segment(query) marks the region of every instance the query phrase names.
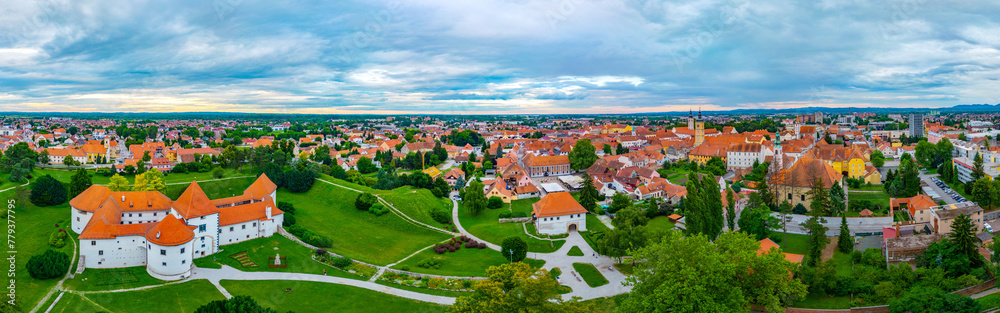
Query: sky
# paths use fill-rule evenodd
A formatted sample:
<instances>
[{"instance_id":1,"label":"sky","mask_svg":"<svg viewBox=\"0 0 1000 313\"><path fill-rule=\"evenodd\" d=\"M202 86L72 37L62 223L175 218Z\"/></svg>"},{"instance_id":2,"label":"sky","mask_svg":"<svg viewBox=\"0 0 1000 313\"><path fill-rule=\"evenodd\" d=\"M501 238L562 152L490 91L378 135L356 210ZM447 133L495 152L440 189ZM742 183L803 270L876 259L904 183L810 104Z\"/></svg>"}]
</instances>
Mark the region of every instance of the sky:
<instances>
[{"instance_id":1,"label":"sky","mask_svg":"<svg viewBox=\"0 0 1000 313\"><path fill-rule=\"evenodd\" d=\"M781 109L812 107L856 107L931 108L965 104L1000 104L1000 1L858 0L792 1L695 0L687 1L517 0L385 1L207 0L135 1L105 0L0 0L0 112L250 112L340 114L620 114L698 110Z\"/></svg>"}]
</instances>

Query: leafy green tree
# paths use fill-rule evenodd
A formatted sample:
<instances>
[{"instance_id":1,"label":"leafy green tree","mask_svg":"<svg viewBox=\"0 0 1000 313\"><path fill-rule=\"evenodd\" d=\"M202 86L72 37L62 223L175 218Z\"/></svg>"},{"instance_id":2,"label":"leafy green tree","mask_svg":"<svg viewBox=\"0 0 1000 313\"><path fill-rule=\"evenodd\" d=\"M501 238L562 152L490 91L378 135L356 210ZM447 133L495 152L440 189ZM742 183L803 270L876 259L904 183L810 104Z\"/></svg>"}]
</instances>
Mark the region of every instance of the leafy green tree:
<instances>
[{"instance_id":1,"label":"leafy green tree","mask_svg":"<svg viewBox=\"0 0 1000 313\"><path fill-rule=\"evenodd\" d=\"M70 265L70 259L68 255L62 252L49 249L40 254L32 256L28 261L27 265L29 274L32 278L40 280L51 279L60 277L66 274Z\"/></svg>"},{"instance_id":2,"label":"leafy green tree","mask_svg":"<svg viewBox=\"0 0 1000 313\"><path fill-rule=\"evenodd\" d=\"M870 159L872 163L872 165L878 168L880 168L884 165L885 161L885 157L883 153L879 150L875 149L870 155Z\"/></svg>"},{"instance_id":3,"label":"leafy green tree","mask_svg":"<svg viewBox=\"0 0 1000 313\"><path fill-rule=\"evenodd\" d=\"M596 149L589 139L582 139L577 141L573 148L568 155L570 161L571 169L579 171L585 170L591 166L597 160Z\"/></svg>"},{"instance_id":4,"label":"leafy green tree","mask_svg":"<svg viewBox=\"0 0 1000 313\"><path fill-rule=\"evenodd\" d=\"M889 301L889 308L891 313L904 313L908 312L921 313L944 312L977 313L981 311L979 303L969 297L945 292L938 288L931 286L918 285L909 290L903 297L891 299Z\"/></svg>"},{"instance_id":5,"label":"leafy green tree","mask_svg":"<svg viewBox=\"0 0 1000 313\"><path fill-rule=\"evenodd\" d=\"M937 156L936 146L926 141L920 141L917 145L915 149L915 157L917 161L921 166L925 167L929 167L933 166L934 160Z\"/></svg>"},{"instance_id":6,"label":"leafy green tree","mask_svg":"<svg viewBox=\"0 0 1000 313\"><path fill-rule=\"evenodd\" d=\"M608 207L607 211L610 213L615 213L626 208L630 207L633 203L631 199L626 195L622 193L615 193L612 198L612 204Z\"/></svg>"},{"instance_id":7,"label":"leafy green tree","mask_svg":"<svg viewBox=\"0 0 1000 313\"><path fill-rule=\"evenodd\" d=\"M158 170L155 169L136 176L132 191L164 191L166 186L165 185L163 174Z\"/></svg>"},{"instance_id":8,"label":"leafy green tree","mask_svg":"<svg viewBox=\"0 0 1000 313\"><path fill-rule=\"evenodd\" d=\"M716 238L721 233L725 223L722 211L721 195L718 184L712 175L705 175L703 179L700 179L698 174L693 172L688 175L688 180L685 185L687 192L686 202L685 202L687 213L686 222L687 232L690 234L704 234L710 238Z\"/></svg>"},{"instance_id":9,"label":"leafy green tree","mask_svg":"<svg viewBox=\"0 0 1000 313\"><path fill-rule=\"evenodd\" d=\"M700 235L683 236L680 232L670 231L658 242L634 251L633 257L645 261L637 264L634 274L626 278L626 283L634 287L630 296L623 301L618 309L622 312L750 312L752 306L759 306L770 312L781 312L785 303L806 297L806 286L788 274L795 270L795 265L785 259L781 253L756 254L760 244L748 235L738 232L726 232L712 243L707 237Z\"/></svg>"},{"instance_id":10,"label":"leafy green tree","mask_svg":"<svg viewBox=\"0 0 1000 313\"><path fill-rule=\"evenodd\" d=\"M262 307L254 299L249 296L243 295L239 295L226 300L218 300L210 302L196 309L195 313L278 313L274 309Z\"/></svg>"},{"instance_id":11,"label":"leafy green tree","mask_svg":"<svg viewBox=\"0 0 1000 313\"><path fill-rule=\"evenodd\" d=\"M370 208L376 203L378 202L377 197L370 193L362 193L355 201L355 207L359 210L366 211Z\"/></svg>"},{"instance_id":12,"label":"leafy green tree","mask_svg":"<svg viewBox=\"0 0 1000 313\"><path fill-rule=\"evenodd\" d=\"M809 209L814 212L817 212L821 216L826 214L831 205L831 201L829 193L825 190L823 182L820 178L815 179L809 192L807 193L810 199ZM834 185L835 189L838 186Z\"/></svg>"},{"instance_id":13,"label":"leafy green tree","mask_svg":"<svg viewBox=\"0 0 1000 313\"><path fill-rule=\"evenodd\" d=\"M810 212L811 217L802 225L809 232L809 248L806 260L807 264L811 266L815 266L821 262L821 258L822 252L830 241L830 240L826 235L827 227L823 226L826 221L822 217L822 209L817 207ZM824 191L819 194L826 194Z\"/></svg>"},{"instance_id":14,"label":"leafy green tree","mask_svg":"<svg viewBox=\"0 0 1000 313\"><path fill-rule=\"evenodd\" d=\"M477 179L473 179L464 190L462 194L463 203L467 209L469 209L471 215L478 216L487 206L487 200L483 191L484 187L483 183Z\"/></svg>"},{"instance_id":15,"label":"leafy green tree","mask_svg":"<svg viewBox=\"0 0 1000 313\"><path fill-rule=\"evenodd\" d=\"M608 144L604 144L603 147L603 151L605 155L612 155L613 153L612 147Z\"/></svg>"},{"instance_id":16,"label":"leafy green tree","mask_svg":"<svg viewBox=\"0 0 1000 313\"><path fill-rule=\"evenodd\" d=\"M512 236L504 239L501 243L501 253L505 259L514 262L519 262L526 258L527 252L527 243L523 238L516 236Z\"/></svg>"},{"instance_id":17,"label":"leafy green tree","mask_svg":"<svg viewBox=\"0 0 1000 313\"><path fill-rule=\"evenodd\" d=\"M458 297L454 305L449 307L448 311L452 313L510 312L591 312L595 310L593 302L581 302L577 299L563 300L558 292L559 284L546 270L534 268L522 262L517 262L486 268L487 279L476 281L473 287L474 292Z\"/></svg>"},{"instance_id":18,"label":"leafy green tree","mask_svg":"<svg viewBox=\"0 0 1000 313\"><path fill-rule=\"evenodd\" d=\"M736 216L735 207L735 201L733 191L732 189L727 189L726 198L727 202L726 213L726 217L730 231L735 231L736 227L735 220Z\"/></svg>"},{"instance_id":19,"label":"leafy green tree","mask_svg":"<svg viewBox=\"0 0 1000 313\"><path fill-rule=\"evenodd\" d=\"M67 200L67 189L63 184L50 175L47 174L39 178L31 185L31 191L30 202L38 206L48 206L62 204Z\"/></svg>"},{"instance_id":20,"label":"leafy green tree","mask_svg":"<svg viewBox=\"0 0 1000 313\"><path fill-rule=\"evenodd\" d=\"M842 215L842 222L840 228L840 233L838 239L838 248L841 252L846 253L850 253L853 251L854 245L853 237L851 235L848 224L847 225L846 215Z\"/></svg>"},{"instance_id":21,"label":"leafy green tree","mask_svg":"<svg viewBox=\"0 0 1000 313\"><path fill-rule=\"evenodd\" d=\"M363 174L368 174L376 172L377 168L369 157L360 157L357 162L356 166L359 172Z\"/></svg>"},{"instance_id":22,"label":"leafy green tree","mask_svg":"<svg viewBox=\"0 0 1000 313\"><path fill-rule=\"evenodd\" d=\"M69 197L74 198L88 188L93 184L90 176L84 168L79 168L71 178L70 187L70 192Z\"/></svg>"},{"instance_id":23,"label":"leafy green tree","mask_svg":"<svg viewBox=\"0 0 1000 313\"><path fill-rule=\"evenodd\" d=\"M974 158L974 169L971 174L972 180L978 180L984 177L985 175L983 162L983 158L981 154L977 152Z\"/></svg>"},{"instance_id":24,"label":"leafy green tree","mask_svg":"<svg viewBox=\"0 0 1000 313\"><path fill-rule=\"evenodd\" d=\"M109 178L110 180L108 184L108 188L112 191L130 191L130 184L128 179L118 174L116 174Z\"/></svg>"},{"instance_id":25,"label":"leafy green tree","mask_svg":"<svg viewBox=\"0 0 1000 313\"><path fill-rule=\"evenodd\" d=\"M504 203L500 197L495 196L488 198L487 208L492 209L498 209L502 207Z\"/></svg>"}]
</instances>

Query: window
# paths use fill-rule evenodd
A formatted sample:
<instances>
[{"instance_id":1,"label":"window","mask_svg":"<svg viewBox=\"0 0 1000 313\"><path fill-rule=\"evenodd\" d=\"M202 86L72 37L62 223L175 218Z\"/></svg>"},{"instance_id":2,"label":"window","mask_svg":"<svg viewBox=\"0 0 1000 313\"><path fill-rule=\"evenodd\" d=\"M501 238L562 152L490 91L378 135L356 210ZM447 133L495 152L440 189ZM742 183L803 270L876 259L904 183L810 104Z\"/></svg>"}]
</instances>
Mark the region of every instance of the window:
<instances>
[{"instance_id":1,"label":"window","mask_svg":"<svg viewBox=\"0 0 1000 313\"><path fill-rule=\"evenodd\" d=\"M99 250L99 255L103 255L103 250Z\"/></svg>"},{"instance_id":2,"label":"window","mask_svg":"<svg viewBox=\"0 0 1000 313\"><path fill-rule=\"evenodd\" d=\"M157 214L155 211L153 216L155 216L153 217L157 216Z\"/></svg>"},{"instance_id":3,"label":"window","mask_svg":"<svg viewBox=\"0 0 1000 313\"><path fill-rule=\"evenodd\" d=\"M129 212L128 217L132 217L133 215L134 214L130 213Z\"/></svg>"},{"instance_id":4,"label":"window","mask_svg":"<svg viewBox=\"0 0 1000 313\"><path fill-rule=\"evenodd\" d=\"M201 225L199 225L198 228L199 232L205 232L207 228L207 225L203 224Z\"/></svg>"},{"instance_id":5,"label":"window","mask_svg":"<svg viewBox=\"0 0 1000 313\"><path fill-rule=\"evenodd\" d=\"M234 231L234 227L230 227L230 230L231 232Z\"/></svg>"},{"instance_id":6,"label":"window","mask_svg":"<svg viewBox=\"0 0 1000 313\"><path fill-rule=\"evenodd\" d=\"M206 218L203 216L199 218L202 220L203 220Z\"/></svg>"},{"instance_id":7,"label":"window","mask_svg":"<svg viewBox=\"0 0 1000 313\"><path fill-rule=\"evenodd\" d=\"M805 201L805 195L800 195L800 197L801 201Z\"/></svg>"},{"instance_id":8,"label":"window","mask_svg":"<svg viewBox=\"0 0 1000 313\"><path fill-rule=\"evenodd\" d=\"M240 226L242 226L241 230L242 229L246 229L246 225L244 224Z\"/></svg>"},{"instance_id":9,"label":"window","mask_svg":"<svg viewBox=\"0 0 1000 313\"><path fill-rule=\"evenodd\" d=\"M182 247L180 251L180 252L182 255L185 251L187 249Z\"/></svg>"},{"instance_id":10,"label":"window","mask_svg":"<svg viewBox=\"0 0 1000 313\"><path fill-rule=\"evenodd\" d=\"M201 248L205 248L207 246L205 244L201 244Z\"/></svg>"},{"instance_id":11,"label":"window","mask_svg":"<svg viewBox=\"0 0 1000 313\"><path fill-rule=\"evenodd\" d=\"M789 192L787 196L788 200L792 200L792 194L790 193Z\"/></svg>"},{"instance_id":12,"label":"window","mask_svg":"<svg viewBox=\"0 0 1000 313\"><path fill-rule=\"evenodd\" d=\"M80 217L77 217L76 220L77 221L79 222L80 221Z\"/></svg>"},{"instance_id":13,"label":"window","mask_svg":"<svg viewBox=\"0 0 1000 313\"><path fill-rule=\"evenodd\" d=\"M166 255L166 251L165 249L161 249L160 251L160 255Z\"/></svg>"},{"instance_id":14,"label":"window","mask_svg":"<svg viewBox=\"0 0 1000 313\"><path fill-rule=\"evenodd\" d=\"M142 217L142 213L140 213L139 212L138 217Z\"/></svg>"},{"instance_id":15,"label":"window","mask_svg":"<svg viewBox=\"0 0 1000 313\"><path fill-rule=\"evenodd\" d=\"M94 246L96 245L96 241L91 241L91 245Z\"/></svg>"},{"instance_id":16,"label":"window","mask_svg":"<svg viewBox=\"0 0 1000 313\"><path fill-rule=\"evenodd\" d=\"M162 266L166 266L168 264L166 262L162 262Z\"/></svg>"},{"instance_id":17,"label":"window","mask_svg":"<svg viewBox=\"0 0 1000 313\"><path fill-rule=\"evenodd\" d=\"M186 264L186 260L182 260L182 264Z\"/></svg>"},{"instance_id":18,"label":"window","mask_svg":"<svg viewBox=\"0 0 1000 313\"><path fill-rule=\"evenodd\" d=\"M256 227L256 222L253 222L252 225L254 227Z\"/></svg>"}]
</instances>

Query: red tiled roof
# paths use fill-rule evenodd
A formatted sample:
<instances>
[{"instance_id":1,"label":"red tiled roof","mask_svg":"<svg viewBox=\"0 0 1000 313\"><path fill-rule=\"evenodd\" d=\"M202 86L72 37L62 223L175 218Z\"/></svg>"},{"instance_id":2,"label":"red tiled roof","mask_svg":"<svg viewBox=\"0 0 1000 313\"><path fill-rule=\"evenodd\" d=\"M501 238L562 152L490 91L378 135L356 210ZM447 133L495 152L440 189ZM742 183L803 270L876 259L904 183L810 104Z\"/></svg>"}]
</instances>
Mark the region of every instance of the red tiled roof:
<instances>
[{"instance_id":1,"label":"red tiled roof","mask_svg":"<svg viewBox=\"0 0 1000 313\"><path fill-rule=\"evenodd\" d=\"M575 200L569 192L556 192L554 193L549 193L539 201L533 204L532 203L533 209L532 213L536 218L543 217L561 216L565 215L581 213L587 213L586 209Z\"/></svg>"},{"instance_id":2,"label":"red tiled roof","mask_svg":"<svg viewBox=\"0 0 1000 313\"><path fill-rule=\"evenodd\" d=\"M145 233L146 239L151 243L163 246L174 246L186 243L194 238L194 233L192 229L197 227L186 225L172 214L168 214L164 219L157 223Z\"/></svg>"}]
</instances>

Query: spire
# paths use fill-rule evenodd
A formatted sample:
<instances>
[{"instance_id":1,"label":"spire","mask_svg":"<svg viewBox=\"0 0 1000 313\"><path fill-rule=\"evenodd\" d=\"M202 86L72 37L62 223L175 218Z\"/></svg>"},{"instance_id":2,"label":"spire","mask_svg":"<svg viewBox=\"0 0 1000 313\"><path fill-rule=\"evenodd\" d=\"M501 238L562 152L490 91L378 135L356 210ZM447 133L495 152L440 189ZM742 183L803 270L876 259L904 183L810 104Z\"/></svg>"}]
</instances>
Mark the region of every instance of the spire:
<instances>
[{"instance_id":1,"label":"spire","mask_svg":"<svg viewBox=\"0 0 1000 313\"><path fill-rule=\"evenodd\" d=\"M689 109L689 118L693 118L693 110L691 109Z\"/></svg>"},{"instance_id":2,"label":"spire","mask_svg":"<svg viewBox=\"0 0 1000 313\"><path fill-rule=\"evenodd\" d=\"M700 106L699 108L699 112L698 119L701 120L702 118L702 114Z\"/></svg>"}]
</instances>

